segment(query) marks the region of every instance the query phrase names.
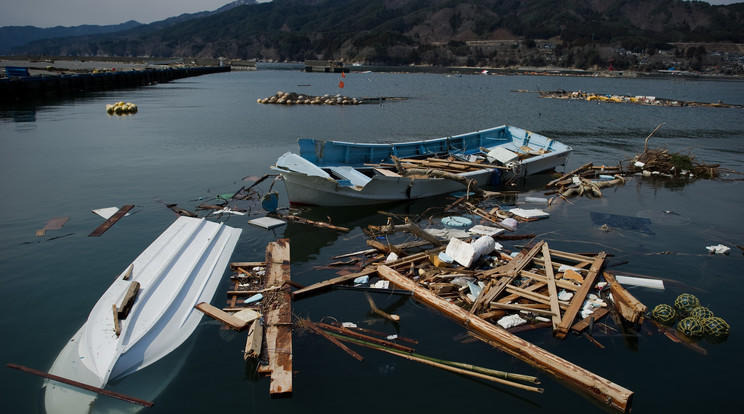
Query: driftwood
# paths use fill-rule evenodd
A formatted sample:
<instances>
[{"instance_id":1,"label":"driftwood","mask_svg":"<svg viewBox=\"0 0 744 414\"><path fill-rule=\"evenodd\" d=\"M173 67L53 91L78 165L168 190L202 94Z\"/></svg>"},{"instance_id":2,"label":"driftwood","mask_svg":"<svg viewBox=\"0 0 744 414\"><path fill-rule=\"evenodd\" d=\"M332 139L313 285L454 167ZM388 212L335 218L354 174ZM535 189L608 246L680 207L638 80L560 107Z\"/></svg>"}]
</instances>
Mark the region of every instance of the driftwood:
<instances>
[{"instance_id":1,"label":"driftwood","mask_svg":"<svg viewBox=\"0 0 744 414\"><path fill-rule=\"evenodd\" d=\"M590 162L578 168L571 171L571 172L567 173L560 177L548 183L546 186L549 187L553 186L559 182L562 181L567 178L579 173L584 170L589 169L593 167L593 163Z\"/></svg>"},{"instance_id":2,"label":"driftwood","mask_svg":"<svg viewBox=\"0 0 744 414\"><path fill-rule=\"evenodd\" d=\"M383 226L369 226L373 231L377 231L386 234L391 234L402 231L407 232L427 241L436 247L442 246L442 242L436 237L426 232L406 217L405 224L400 225L396 225L389 219L387 224Z\"/></svg>"},{"instance_id":3,"label":"driftwood","mask_svg":"<svg viewBox=\"0 0 744 414\"><path fill-rule=\"evenodd\" d=\"M351 230L346 227L336 226L329 223L315 221L294 215L286 215L276 214L277 217L285 220L303 224L308 224L317 227L335 230L337 231L348 232Z\"/></svg>"},{"instance_id":4,"label":"driftwood","mask_svg":"<svg viewBox=\"0 0 744 414\"><path fill-rule=\"evenodd\" d=\"M438 310L462 324L469 330L486 339L496 347L575 386L600 402L606 404L623 412L629 412L633 392L559 357L548 352L474 315L452 303L440 298L394 270L384 265L378 267L379 275L401 288L413 291L418 301Z\"/></svg>"},{"instance_id":5,"label":"driftwood","mask_svg":"<svg viewBox=\"0 0 744 414\"><path fill-rule=\"evenodd\" d=\"M486 198L501 195L501 192L496 192L486 191L480 188L475 180L470 180L456 173L449 172L433 168L408 168L404 167L399 159L395 157L391 157L394 162L399 174L405 177L416 176L422 176L445 179L457 182L461 184L465 187L467 192L472 192L477 196Z\"/></svg>"},{"instance_id":6,"label":"driftwood","mask_svg":"<svg viewBox=\"0 0 744 414\"><path fill-rule=\"evenodd\" d=\"M400 316L393 314L389 314L383 311L377 307L373 300L371 296L367 292L366 296L370 306L372 312L384 318L394 322L400 322Z\"/></svg>"}]
</instances>

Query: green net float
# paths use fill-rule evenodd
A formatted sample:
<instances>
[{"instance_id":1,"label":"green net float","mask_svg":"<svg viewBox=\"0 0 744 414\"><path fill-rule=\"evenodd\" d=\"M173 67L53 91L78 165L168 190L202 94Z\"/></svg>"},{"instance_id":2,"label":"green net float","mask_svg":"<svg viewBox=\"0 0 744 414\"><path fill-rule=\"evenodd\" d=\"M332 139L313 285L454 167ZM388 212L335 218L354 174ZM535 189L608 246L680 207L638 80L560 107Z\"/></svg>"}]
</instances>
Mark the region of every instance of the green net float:
<instances>
[{"instance_id":1,"label":"green net float","mask_svg":"<svg viewBox=\"0 0 744 414\"><path fill-rule=\"evenodd\" d=\"M698 306L690 311L690 316L700 320L710 318L714 316L713 312L711 311L707 308L702 306Z\"/></svg>"},{"instance_id":2,"label":"green net float","mask_svg":"<svg viewBox=\"0 0 744 414\"><path fill-rule=\"evenodd\" d=\"M686 315L693 309L700 306L700 302L694 295L687 293L683 293L676 298L675 302L675 306L677 310L681 313Z\"/></svg>"},{"instance_id":3,"label":"green net float","mask_svg":"<svg viewBox=\"0 0 744 414\"><path fill-rule=\"evenodd\" d=\"M701 325L702 325L706 334L716 338L724 337L728 335L730 331L730 327L726 321L719 317L709 317L701 321Z\"/></svg>"},{"instance_id":4,"label":"green net float","mask_svg":"<svg viewBox=\"0 0 744 414\"><path fill-rule=\"evenodd\" d=\"M659 304L653 309L652 314L653 318L664 324L671 324L676 317L676 313L675 308L667 304Z\"/></svg>"},{"instance_id":5,"label":"green net float","mask_svg":"<svg viewBox=\"0 0 744 414\"><path fill-rule=\"evenodd\" d=\"M677 326L677 330L681 333L688 337L698 337L702 336L704 332L703 325L696 319L691 317L687 317L678 322Z\"/></svg>"}]
</instances>

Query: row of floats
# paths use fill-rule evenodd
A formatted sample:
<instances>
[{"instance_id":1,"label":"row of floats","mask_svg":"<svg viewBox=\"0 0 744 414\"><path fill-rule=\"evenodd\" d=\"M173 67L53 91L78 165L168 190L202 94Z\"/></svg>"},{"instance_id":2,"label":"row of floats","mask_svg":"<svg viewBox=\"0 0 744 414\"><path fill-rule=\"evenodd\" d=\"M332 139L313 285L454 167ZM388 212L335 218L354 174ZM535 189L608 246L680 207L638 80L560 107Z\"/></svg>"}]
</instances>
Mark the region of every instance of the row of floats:
<instances>
[{"instance_id":1,"label":"row of floats","mask_svg":"<svg viewBox=\"0 0 744 414\"><path fill-rule=\"evenodd\" d=\"M106 104L106 110L107 114L112 115L122 115L133 114L138 112L138 108L136 104L129 102L120 101L114 104Z\"/></svg>"},{"instance_id":2,"label":"row of floats","mask_svg":"<svg viewBox=\"0 0 744 414\"><path fill-rule=\"evenodd\" d=\"M316 96L305 94L301 94L293 92L287 92L279 91L271 97L257 99L257 103L262 104L274 104L293 105L297 104L312 105L357 105L363 102L359 99L353 98L339 94L333 95L327 94L320 96Z\"/></svg>"}]
</instances>

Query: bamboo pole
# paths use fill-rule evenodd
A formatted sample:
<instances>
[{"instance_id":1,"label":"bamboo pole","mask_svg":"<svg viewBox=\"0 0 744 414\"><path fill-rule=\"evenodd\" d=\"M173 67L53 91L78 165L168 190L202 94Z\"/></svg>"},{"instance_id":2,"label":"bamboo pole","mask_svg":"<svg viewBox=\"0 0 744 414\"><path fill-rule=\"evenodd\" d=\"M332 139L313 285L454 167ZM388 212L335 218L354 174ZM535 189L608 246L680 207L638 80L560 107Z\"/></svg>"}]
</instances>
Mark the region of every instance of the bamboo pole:
<instances>
[{"instance_id":1,"label":"bamboo pole","mask_svg":"<svg viewBox=\"0 0 744 414\"><path fill-rule=\"evenodd\" d=\"M486 380L529 391L541 393L545 391L541 388L535 387L518 383L504 379L498 376L491 375L436 361L435 359L421 356L417 354L407 353L387 348L383 346L377 345L353 338L347 337L329 332L328 335L332 335L340 340L351 342L367 347L375 349L413 361L436 367L445 370ZM509 375L516 375L514 374L506 374Z\"/></svg>"},{"instance_id":2,"label":"bamboo pole","mask_svg":"<svg viewBox=\"0 0 744 414\"><path fill-rule=\"evenodd\" d=\"M548 352L478 317L455 305L440 298L389 267L383 265L378 267L378 274L399 287L413 291L418 300L438 310L447 316L456 320L478 335L492 341L495 346L503 351L551 374L577 387L599 401L623 412L629 412L633 396L633 392L572 363Z\"/></svg>"}]
</instances>

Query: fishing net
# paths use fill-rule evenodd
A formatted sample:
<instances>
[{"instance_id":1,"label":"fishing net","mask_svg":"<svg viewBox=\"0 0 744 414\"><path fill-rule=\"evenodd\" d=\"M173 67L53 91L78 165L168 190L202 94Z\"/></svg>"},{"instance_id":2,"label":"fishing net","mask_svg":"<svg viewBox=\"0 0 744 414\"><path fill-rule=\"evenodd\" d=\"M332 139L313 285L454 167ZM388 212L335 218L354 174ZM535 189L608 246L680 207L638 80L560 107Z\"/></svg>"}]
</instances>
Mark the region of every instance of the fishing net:
<instances>
[{"instance_id":1,"label":"fishing net","mask_svg":"<svg viewBox=\"0 0 744 414\"><path fill-rule=\"evenodd\" d=\"M690 316L700 320L713 317L714 315L712 311L711 311L707 308L702 306L698 306L690 311Z\"/></svg>"},{"instance_id":2,"label":"fishing net","mask_svg":"<svg viewBox=\"0 0 744 414\"><path fill-rule=\"evenodd\" d=\"M709 317L701 321L705 333L713 337L724 337L728 335L730 331L729 325L722 318L718 317Z\"/></svg>"},{"instance_id":3,"label":"fishing net","mask_svg":"<svg viewBox=\"0 0 744 414\"><path fill-rule=\"evenodd\" d=\"M671 324L674 320L676 316L675 309L671 306L667 304L659 304L653 309L652 314L653 318L664 324Z\"/></svg>"},{"instance_id":4,"label":"fishing net","mask_svg":"<svg viewBox=\"0 0 744 414\"><path fill-rule=\"evenodd\" d=\"M676 298L675 302L675 306L678 311L682 314L687 315L693 309L701 305L698 298L691 294L687 293L683 293Z\"/></svg>"},{"instance_id":5,"label":"fishing net","mask_svg":"<svg viewBox=\"0 0 744 414\"><path fill-rule=\"evenodd\" d=\"M704 332L703 325L696 319L691 317L687 317L679 321L677 325L677 330L686 336L691 337L697 337L702 336Z\"/></svg>"}]
</instances>

